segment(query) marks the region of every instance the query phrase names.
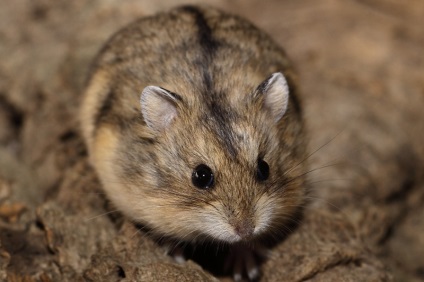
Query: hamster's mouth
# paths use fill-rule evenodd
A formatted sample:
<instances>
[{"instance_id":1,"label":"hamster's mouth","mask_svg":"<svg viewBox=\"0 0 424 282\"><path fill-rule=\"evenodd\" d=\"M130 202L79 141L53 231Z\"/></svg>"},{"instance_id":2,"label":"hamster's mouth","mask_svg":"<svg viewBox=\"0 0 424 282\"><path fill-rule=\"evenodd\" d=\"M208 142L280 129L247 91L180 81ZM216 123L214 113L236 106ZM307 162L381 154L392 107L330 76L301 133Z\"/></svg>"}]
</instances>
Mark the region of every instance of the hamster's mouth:
<instances>
[{"instance_id":1,"label":"hamster's mouth","mask_svg":"<svg viewBox=\"0 0 424 282\"><path fill-rule=\"evenodd\" d=\"M231 203L231 210L227 209L229 205L225 205L220 202L215 202L208 206L197 215L198 226L202 226L201 232L214 239L229 243L246 242L251 242L269 230L273 218L275 214L274 203L267 195L263 195L256 201L256 203L247 209L245 208L237 208L237 203ZM245 206L241 202L239 206Z\"/></svg>"},{"instance_id":2,"label":"hamster's mouth","mask_svg":"<svg viewBox=\"0 0 424 282\"><path fill-rule=\"evenodd\" d=\"M201 221L204 226L203 233L207 236L230 244L244 242L249 242L253 241L263 233L265 229L263 226L256 225L252 219L248 218L239 219L235 218L228 219L216 218L210 216L207 220Z\"/></svg>"}]
</instances>

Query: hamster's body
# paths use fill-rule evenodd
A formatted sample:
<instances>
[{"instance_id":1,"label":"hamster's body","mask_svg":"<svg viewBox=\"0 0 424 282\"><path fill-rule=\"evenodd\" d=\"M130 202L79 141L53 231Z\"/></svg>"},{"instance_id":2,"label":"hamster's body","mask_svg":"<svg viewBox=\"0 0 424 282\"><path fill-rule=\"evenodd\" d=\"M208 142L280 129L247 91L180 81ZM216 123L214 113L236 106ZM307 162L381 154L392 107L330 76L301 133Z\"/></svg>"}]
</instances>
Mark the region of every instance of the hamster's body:
<instances>
[{"instance_id":1,"label":"hamster's body","mask_svg":"<svg viewBox=\"0 0 424 282\"><path fill-rule=\"evenodd\" d=\"M228 242L253 241L265 234L276 234L284 232L284 226L304 202L305 142L301 109L293 83L294 77L284 52L264 33L245 20L211 8L186 6L139 20L115 34L102 49L94 64L82 105L81 118L83 134L89 149L90 159L98 174L108 197L117 208L134 221L147 225L158 234L185 241L211 240ZM206 178L212 183L199 183Z\"/></svg>"}]
</instances>

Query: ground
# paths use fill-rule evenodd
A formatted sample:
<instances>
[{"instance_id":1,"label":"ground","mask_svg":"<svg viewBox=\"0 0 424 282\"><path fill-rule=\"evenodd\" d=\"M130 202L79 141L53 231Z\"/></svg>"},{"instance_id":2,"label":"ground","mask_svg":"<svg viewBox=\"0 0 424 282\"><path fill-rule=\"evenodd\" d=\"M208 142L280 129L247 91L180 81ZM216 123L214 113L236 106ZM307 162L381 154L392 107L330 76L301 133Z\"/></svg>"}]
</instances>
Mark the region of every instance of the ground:
<instances>
[{"instance_id":1,"label":"ground","mask_svg":"<svg viewBox=\"0 0 424 282\"><path fill-rule=\"evenodd\" d=\"M284 47L297 68L310 141L312 194L303 222L287 239L274 247L268 259L262 265L262 281L422 281L424 277L424 138L424 32L424 2L419 0L401 1L390 0L298 1L221 0L205 2L246 17L263 29ZM2 3L0 14L0 280L19 281L186 281L217 281L193 261L181 265L174 262L163 249L119 215L107 214L111 209L87 160L87 154L78 129L77 116L81 95L91 60L104 41L119 28L135 19L186 2L169 0L81 1L16 0Z\"/></svg>"}]
</instances>

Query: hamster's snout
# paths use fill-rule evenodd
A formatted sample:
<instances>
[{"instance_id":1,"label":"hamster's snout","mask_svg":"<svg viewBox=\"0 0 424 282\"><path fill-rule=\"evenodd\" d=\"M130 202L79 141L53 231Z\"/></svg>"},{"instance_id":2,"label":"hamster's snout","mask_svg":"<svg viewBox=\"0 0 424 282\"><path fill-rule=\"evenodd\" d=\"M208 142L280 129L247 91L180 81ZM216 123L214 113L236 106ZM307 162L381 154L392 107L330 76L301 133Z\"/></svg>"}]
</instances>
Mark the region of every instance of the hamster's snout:
<instances>
[{"instance_id":1,"label":"hamster's snout","mask_svg":"<svg viewBox=\"0 0 424 282\"><path fill-rule=\"evenodd\" d=\"M250 220L233 220L235 221L230 223L233 227L235 232L241 239L242 240L246 240L250 239L253 235L255 227L254 223Z\"/></svg>"}]
</instances>

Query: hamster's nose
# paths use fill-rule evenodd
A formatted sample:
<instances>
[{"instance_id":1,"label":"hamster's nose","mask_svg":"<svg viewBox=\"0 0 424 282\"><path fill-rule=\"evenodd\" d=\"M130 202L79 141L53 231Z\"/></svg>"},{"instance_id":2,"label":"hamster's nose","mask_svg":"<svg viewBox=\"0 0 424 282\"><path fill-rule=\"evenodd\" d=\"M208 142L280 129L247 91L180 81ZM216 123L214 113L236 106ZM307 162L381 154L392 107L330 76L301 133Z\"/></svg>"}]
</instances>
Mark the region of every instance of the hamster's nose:
<instances>
[{"instance_id":1,"label":"hamster's nose","mask_svg":"<svg viewBox=\"0 0 424 282\"><path fill-rule=\"evenodd\" d=\"M255 226L254 225L250 220L238 220L240 221L235 222L233 226L234 226L234 230L237 235L243 240L250 239L248 238L252 237Z\"/></svg>"}]
</instances>

